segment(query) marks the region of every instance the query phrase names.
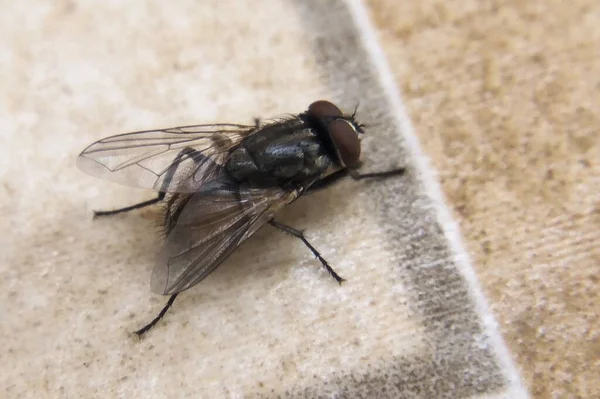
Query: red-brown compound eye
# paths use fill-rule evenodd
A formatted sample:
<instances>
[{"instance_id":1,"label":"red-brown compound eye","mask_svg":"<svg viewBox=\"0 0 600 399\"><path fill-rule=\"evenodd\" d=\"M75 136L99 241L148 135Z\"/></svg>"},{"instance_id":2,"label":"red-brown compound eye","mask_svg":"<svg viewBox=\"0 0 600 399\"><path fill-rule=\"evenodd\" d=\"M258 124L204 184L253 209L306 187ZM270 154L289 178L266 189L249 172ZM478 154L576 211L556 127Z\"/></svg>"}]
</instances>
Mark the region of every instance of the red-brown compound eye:
<instances>
[{"instance_id":1,"label":"red-brown compound eye","mask_svg":"<svg viewBox=\"0 0 600 399\"><path fill-rule=\"evenodd\" d=\"M361 151L360 141L357 133L353 125L349 121L342 119L337 119L331 122L330 122L328 126L331 139L334 146L343 165L350 167L356 165L359 160Z\"/></svg>"},{"instance_id":2,"label":"red-brown compound eye","mask_svg":"<svg viewBox=\"0 0 600 399\"><path fill-rule=\"evenodd\" d=\"M319 100L309 105L308 109L308 113L315 117L320 119L329 117L331 118L340 117L343 115L340 109L336 106L330 102L325 100Z\"/></svg>"}]
</instances>

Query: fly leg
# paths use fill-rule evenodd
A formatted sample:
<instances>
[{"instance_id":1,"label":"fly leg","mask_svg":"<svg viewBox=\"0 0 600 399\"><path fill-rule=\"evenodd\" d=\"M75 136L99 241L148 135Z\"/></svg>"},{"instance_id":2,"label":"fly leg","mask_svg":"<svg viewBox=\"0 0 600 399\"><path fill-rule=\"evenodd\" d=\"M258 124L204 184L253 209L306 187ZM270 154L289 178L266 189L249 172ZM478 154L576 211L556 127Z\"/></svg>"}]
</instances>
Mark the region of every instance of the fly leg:
<instances>
[{"instance_id":1,"label":"fly leg","mask_svg":"<svg viewBox=\"0 0 600 399\"><path fill-rule=\"evenodd\" d=\"M307 189L307 193L318 191L322 189L326 188L334 184L349 174L348 169L344 168L328 175L321 179L315 182Z\"/></svg>"},{"instance_id":2,"label":"fly leg","mask_svg":"<svg viewBox=\"0 0 600 399\"><path fill-rule=\"evenodd\" d=\"M360 180L370 178L383 178L402 175L405 173L405 168L397 168L391 170L385 171L360 174L355 170L349 170L348 173L354 180Z\"/></svg>"},{"instance_id":3,"label":"fly leg","mask_svg":"<svg viewBox=\"0 0 600 399\"><path fill-rule=\"evenodd\" d=\"M405 168L399 168L386 171L360 174L354 169L350 169L344 168L333 173L315 182L308 188L307 192L314 192L328 187L334 184L343 178L349 175L355 180L359 180L371 178L383 178L402 175L405 171Z\"/></svg>"},{"instance_id":4,"label":"fly leg","mask_svg":"<svg viewBox=\"0 0 600 399\"><path fill-rule=\"evenodd\" d=\"M126 212L137 209L143 208L157 203L163 200L165 196L165 192L160 191L156 198L138 203L133 205L113 210L107 211L94 211L94 218L102 216L107 216Z\"/></svg>"},{"instance_id":5,"label":"fly leg","mask_svg":"<svg viewBox=\"0 0 600 399\"><path fill-rule=\"evenodd\" d=\"M302 231L293 228L284 224L278 222L272 219L269 223L276 228L295 237L300 239L310 250L321 263L328 272L340 285L345 280L336 273L331 267L328 263L320 254L309 242L305 237Z\"/></svg>"},{"instance_id":6,"label":"fly leg","mask_svg":"<svg viewBox=\"0 0 600 399\"><path fill-rule=\"evenodd\" d=\"M174 302L178 294L172 294L167 303L156 317L149 323L140 329L134 332L139 336L137 337L140 337L147 332L152 328L161 320L172 305Z\"/></svg>"},{"instance_id":7,"label":"fly leg","mask_svg":"<svg viewBox=\"0 0 600 399\"><path fill-rule=\"evenodd\" d=\"M155 204L163 200L166 194L166 190L169 186L178 167L183 157L192 158L198 158L204 156L199 152L190 148L184 148L174 159L172 164L169 168L157 197L153 199L141 202L130 206L108 211L94 211L94 217L107 216L127 212L132 210L139 209Z\"/></svg>"}]
</instances>

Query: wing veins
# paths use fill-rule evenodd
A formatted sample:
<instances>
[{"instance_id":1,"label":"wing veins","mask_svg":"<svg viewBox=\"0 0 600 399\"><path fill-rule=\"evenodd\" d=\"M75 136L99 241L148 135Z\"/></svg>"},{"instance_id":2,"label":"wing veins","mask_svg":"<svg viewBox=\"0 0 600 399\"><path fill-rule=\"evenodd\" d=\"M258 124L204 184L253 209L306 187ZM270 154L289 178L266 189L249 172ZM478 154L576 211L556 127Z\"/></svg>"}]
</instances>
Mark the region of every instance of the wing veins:
<instances>
[{"instance_id":1,"label":"wing veins","mask_svg":"<svg viewBox=\"0 0 600 399\"><path fill-rule=\"evenodd\" d=\"M124 184L157 190L164 186L163 180L167 179L178 183L163 189L169 192L195 192L201 184L214 178L215 165L223 165L227 158L229 151L256 128L256 126L235 124L209 124L178 127L167 129L151 130L127 133L102 139L92 144L82 151L79 156L78 165L82 170L92 175Z\"/></svg>"},{"instance_id":2,"label":"wing veins","mask_svg":"<svg viewBox=\"0 0 600 399\"><path fill-rule=\"evenodd\" d=\"M222 192L211 189L203 193L199 192L193 195L198 199L183 205L186 209L178 217L175 228L170 233L159 261L153 274L153 291L165 294L172 294L186 290L203 280L226 259L230 256L237 247L267 222L269 217L298 195L293 195L296 190L251 189L243 192L241 196L234 191L239 189L225 185ZM217 206L213 212L210 203L217 204L223 201L232 201L232 206ZM216 217L210 217L216 213Z\"/></svg>"},{"instance_id":3,"label":"wing veins","mask_svg":"<svg viewBox=\"0 0 600 399\"><path fill-rule=\"evenodd\" d=\"M200 263L201 259L197 259L189 265L186 269L175 281L173 287L190 284L188 288L194 285L196 280L206 276L213 270L221 264L223 260L217 263L217 261L222 254L231 248L231 245L238 246L243 236L242 232L249 229L264 213L269 208L266 208L258 215L237 227L234 232L229 235L236 237L235 242L223 247L213 256L213 260L203 268L199 270L194 267ZM220 235L226 234L227 229L215 235L190 249L194 249L211 240L218 239ZM231 225L234 225L248 216L243 214ZM197 276L188 282L188 277L193 275L200 270L203 270ZM221 241L216 241L210 249L218 249L219 243ZM186 254L189 250L177 256L180 257ZM169 260L168 264L169 272L171 266ZM171 260L176 258L174 256Z\"/></svg>"}]
</instances>

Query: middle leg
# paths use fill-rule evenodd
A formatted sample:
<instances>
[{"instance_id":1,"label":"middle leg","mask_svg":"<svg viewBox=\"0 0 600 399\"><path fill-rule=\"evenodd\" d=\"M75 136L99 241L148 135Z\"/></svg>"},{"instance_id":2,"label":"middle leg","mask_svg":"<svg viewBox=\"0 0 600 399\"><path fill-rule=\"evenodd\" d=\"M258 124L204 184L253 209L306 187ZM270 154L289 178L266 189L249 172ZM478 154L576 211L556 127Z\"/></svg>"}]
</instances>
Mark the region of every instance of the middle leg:
<instances>
[{"instance_id":1,"label":"middle leg","mask_svg":"<svg viewBox=\"0 0 600 399\"><path fill-rule=\"evenodd\" d=\"M293 228L284 224L278 222L272 219L269 223L276 228L295 237L300 239L311 251L329 273L340 285L345 279L339 276L328 263L320 254L309 242L305 237L302 231Z\"/></svg>"}]
</instances>

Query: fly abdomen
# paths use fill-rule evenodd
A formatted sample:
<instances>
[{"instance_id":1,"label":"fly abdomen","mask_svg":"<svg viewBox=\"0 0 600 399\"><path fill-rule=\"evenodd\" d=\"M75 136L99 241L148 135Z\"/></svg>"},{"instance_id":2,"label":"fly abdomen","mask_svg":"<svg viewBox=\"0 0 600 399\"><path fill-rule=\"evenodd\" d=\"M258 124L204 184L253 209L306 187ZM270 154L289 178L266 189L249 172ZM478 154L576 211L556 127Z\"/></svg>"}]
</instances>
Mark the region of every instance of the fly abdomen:
<instances>
[{"instance_id":1,"label":"fly abdomen","mask_svg":"<svg viewBox=\"0 0 600 399\"><path fill-rule=\"evenodd\" d=\"M229 175L237 181L245 181L252 180L261 174L258 167L246 148L242 146L240 146L232 152L226 165L226 169Z\"/></svg>"}]
</instances>

